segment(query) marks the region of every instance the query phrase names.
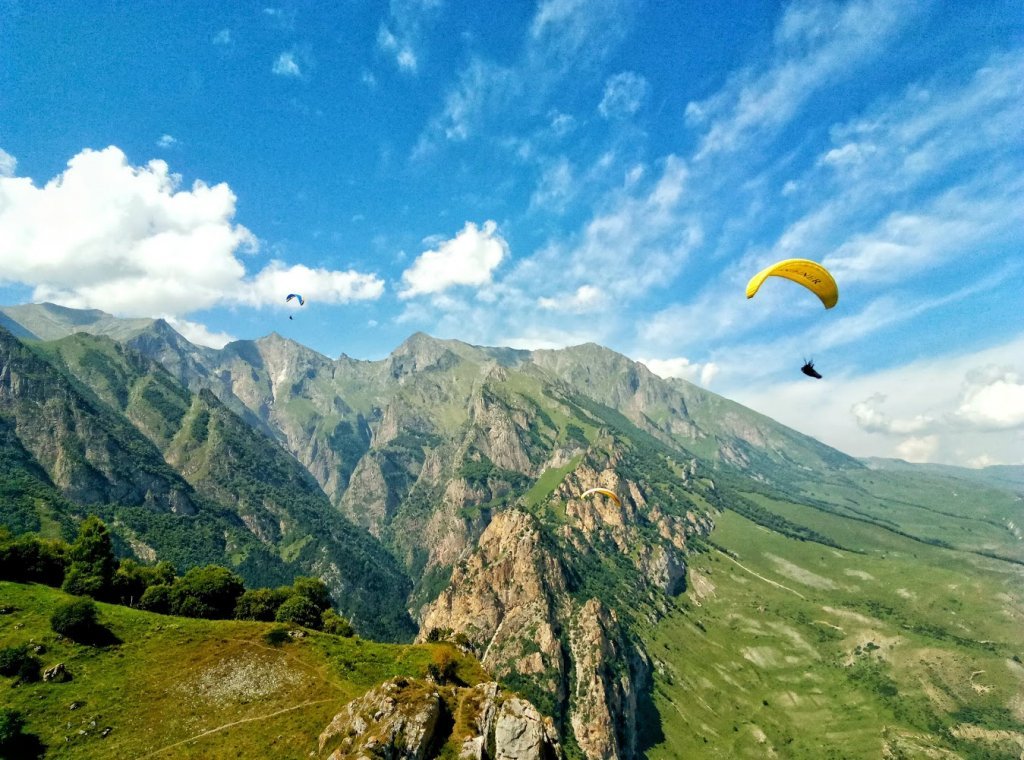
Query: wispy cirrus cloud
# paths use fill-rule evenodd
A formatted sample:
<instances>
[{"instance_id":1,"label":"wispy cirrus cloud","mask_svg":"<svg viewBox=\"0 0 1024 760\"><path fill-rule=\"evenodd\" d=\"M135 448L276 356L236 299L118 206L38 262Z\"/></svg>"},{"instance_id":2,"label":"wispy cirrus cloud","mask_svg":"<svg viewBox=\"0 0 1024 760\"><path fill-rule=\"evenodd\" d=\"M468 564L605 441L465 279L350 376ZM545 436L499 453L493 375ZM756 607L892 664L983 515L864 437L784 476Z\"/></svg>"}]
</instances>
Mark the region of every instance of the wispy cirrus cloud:
<instances>
[{"instance_id":1,"label":"wispy cirrus cloud","mask_svg":"<svg viewBox=\"0 0 1024 760\"><path fill-rule=\"evenodd\" d=\"M378 28L377 43L379 49L390 56L400 71L410 74L417 74L420 64L420 54L416 51L422 45L423 27L432 22L443 5L443 0L391 0L387 18L383 20Z\"/></svg>"},{"instance_id":2,"label":"wispy cirrus cloud","mask_svg":"<svg viewBox=\"0 0 1024 760\"><path fill-rule=\"evenodd\" d=\"M281 52L275 60L271 70L274 74L285 77L300 78L303 74L296 57L296 53L289 51Z\"/></svg>"},{"instance_id":3,"label":"wispy cirrus cloud","mask_svg":"<svg viewBox=\"0 0 1024 760\"><path fill-rule=\"evenodd\" d=\"M918 3L893 4L882 0L855 0L845 4L793 4L787 8L775 34L772 65L760 71L749 68L737 73L721 91L706 99L689 103L686 110L687 123L703 132L694 160L700 160L721 152L737 151L755 140L763 142L774 135L778 129L793 119L800 109L817 91L838 79L851 76L855 64L866 62L883 51L888 40L918 12Z\"/></svg>"}]
</instances>

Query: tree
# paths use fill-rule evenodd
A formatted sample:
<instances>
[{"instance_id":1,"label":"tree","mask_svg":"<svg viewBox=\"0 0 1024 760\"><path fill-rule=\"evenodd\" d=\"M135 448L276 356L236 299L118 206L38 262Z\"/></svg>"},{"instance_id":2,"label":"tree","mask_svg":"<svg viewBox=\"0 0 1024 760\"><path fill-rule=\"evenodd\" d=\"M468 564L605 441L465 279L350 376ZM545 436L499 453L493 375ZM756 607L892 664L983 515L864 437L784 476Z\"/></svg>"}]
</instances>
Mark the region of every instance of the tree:
<instances>
[{"instance_id":1,"label":"tree","mask_svg":"<svg viewBox=\"0 0 1024 760\"><path fill-rule=\"evenodd\" d=\"M273 621L279 609L283 603L291 594L287 588L274 589L266 588L245 591L239 598L234 613L234 618L240 620Z\"/></svg>"},{"instance_id":2,"label":"tree","mask_svg":"<svg viewBox=\"0 0 1024 760\"><path fill-rule=\"evenodd\" d=\"M141 609L162 614L169 614L171 611L171 584L160 583L147 587L141 596L138 603Z\"/></svg>"},{"instance_id":3,"label":"tree","mask_svg":"<svg viewBox=\"0 0 1024 760\"><path fill-rule=\"evenodd\" d=\"M37 582L52 586L59 587L63 582L68 562L68 545L61 541L45 540L29 535L24 535L14 538L5 528L0 534L0 578L20 582Z\"/></svg>"},{"instance_id":4,"label":"tree","mask_svg":"<svg viewBox=\"0 0 1024 760\"><path fill-rule=\"evenodd\" d=\"M80 526L77 538L71 546L69 554L71 562L62 586L63 591L71 594L96 598L104 598L111 593L116 564L109 532L104 524L98 517L90 516L84 520Z\"/></svg>"},{"instance_id":5,"label":"tree","mask_svg":"<svg viewBox=\"0 0 1024 760\"><path fill-rule=\"evenodd\" d=\"M321 611L325 610L331 607L332 603L328 589L324 581L319 578L299 576L295 580L292 587L293 593L307 598Z\"/></svg>"},{"instance_id":6,"label":"tree","mask_svg":"<svg viewBox=\"0 0 1024 760\"><path fill-rule=\"evenodd\" d=\"M335 610L328 608L321 613L321 625L324 632L344 637L350 637L354 635L354 629L346 618L338 614Z\"/></svg>"},{"instance_id":7,"label":"tree","mask_svg":"<svg viewBox=\"0 0 1024 760\"><path fill-rule=\"evenodd\" d=\"M238 599L244 591L243 581L239 576L223 567L214 565L193 568L175 582L170 591L171 603L171 611L175 614L192 617L213 618L232 618Z\"/></svg>"},{"instance_id":8,"label":"tree","mask_svg":"<svg viewBox=\"0 0 1024 760\"><path fill-rule=\"evenodd\" d=\"M97 608L95 603L90 599L83 598L63 603L57 607L51 616L50 621L52 630L61 635L77 641L90 638L95 632L98 626Z\"/></svg>"},{"instance_id":9,"label":"tree","mask_svg":"<svg viewBox=\"0 0 1024 760\"><path fill-rule=\"evenodd\" d=\"M163 561L154 566L143 565L131 559L122 559L112 581L112 598L121 604L131 606L139 604L142 596L149 587L162 584L169 585L173 583L175 577L174 568L169 562Z\"/></svg>"},{"instance_id":10,"label":"tree","mask_svg":"<svg viewBox=\"0 0 1024 760\"><path fill-rule=\"evenodd\" d=\"M275 619L279 622L293 623L318 630L321 624L321 612L312 601L303 595L293 594L280 606Z\"/></svg>"}]
</instances>

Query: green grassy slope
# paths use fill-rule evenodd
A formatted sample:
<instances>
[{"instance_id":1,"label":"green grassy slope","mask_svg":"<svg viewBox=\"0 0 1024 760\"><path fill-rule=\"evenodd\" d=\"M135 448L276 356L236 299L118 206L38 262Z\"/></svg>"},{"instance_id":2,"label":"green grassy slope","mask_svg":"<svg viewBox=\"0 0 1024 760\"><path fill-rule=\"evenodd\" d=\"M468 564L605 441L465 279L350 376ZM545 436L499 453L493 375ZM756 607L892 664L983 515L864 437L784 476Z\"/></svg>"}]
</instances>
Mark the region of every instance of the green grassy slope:
<instances>
[{"instance_id":1,"label":"green grassy slope","mask_svg":"<svg viewBox=\"0 0 1024 760\"><path fill-rule=\"evenodd\" d=\"M644 633L656 667L655 703L662 720L651 730L649 758L704 757L868 758L905 757L1017 758L1024 744L1024 566L927 544L874 524L756 495L752 497L764 509L828 536L852 552L786 538L731 512L720 515L709 552L691 557L689 590L682 596L680 609ZM914 523L920 507L889 505L890 523ZM932 512L932 531L946 535L963 519Z\"/></svg>"},{"instance_id":2,"label":"green grassy slope","mask_svg":"<svg viewBox=\"0 0 1024 760\"><path fill-rule=\"evenodd\" d=\"M0 647L41 642L47 650L39 657L46 667L61 661L73 675L70 682L13 685L13 678L0 678L0 706L14 707L26 717L26 732L39 736L51 758L224 758L247 757L306 758L316 747L316 737L343 705L379 682L396 675L424 677L431 662L443 649L457 660L457 677L471 685L487 679L479 664L445 644L402 646L312 632L303 638L273 647L263 638L274 624L231 621L211 621L159 615L100 603L100 619L122 643L96 648L61 640L49 629L49 616L56 605L72 597L47 587L0 582L0 606L12 610L0 616Z\"/></svg>"}]
</instances>

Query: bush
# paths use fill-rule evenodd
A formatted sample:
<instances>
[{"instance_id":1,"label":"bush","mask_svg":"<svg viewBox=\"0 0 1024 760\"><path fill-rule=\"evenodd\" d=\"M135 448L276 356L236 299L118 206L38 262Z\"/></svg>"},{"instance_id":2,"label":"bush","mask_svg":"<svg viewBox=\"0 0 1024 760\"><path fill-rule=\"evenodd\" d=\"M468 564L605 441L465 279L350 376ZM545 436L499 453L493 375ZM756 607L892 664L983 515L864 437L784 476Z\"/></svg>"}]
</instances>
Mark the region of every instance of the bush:
<instances>
[{"instance_id":1,"label":"bush","mask_svg":"<svg viewBox=\"0 0 1024 760\"><path fill-rule=\"evenodd\" d=\"M348 620L332 609L329 608L321 613L321 625L324 632L344 637L349 637L353 636L355 632Z\"/></svg>"},{"instance_id":2,"label":"bush","mask_svg":"<svg viewBox=\"0 0 1024 760\"><path fill-rule=\"evenodd\" d=\"M27 644L16 646L11 646L0 649L0 675L7 676L16 676L20 681L27 682L38 681L41 665L40 661L32 655Z\"/></svg>"},{"instance_id":3,"label":"bush","mask_svg":"<svg viewBox=\"0 0 1024 760\"><path fill-rule=\"evenodd\" d=\"M441 685L457 681L457 662L448 650L443 649L434 653L433 660L428 666L428 673L434 681Z\"/></svg>"},{"instance_id":4,"label":"bush","mask_svg":"<svg viewBox=\"0 0 1024 760\"><path fill-rule=\"evenodd\" d=\"M279 646L290 641L290 636L286 627L276 627L265 633L263 637L264 641L273 646Z\"/></svg>"},{"instance_id":5,"label":"bush","mask_svg":"<svg viewBox=\"0 0 1024 760\"><path fill-rule=\"evenodd\" d=\"M59 605L50 618L50 624L53 631L74 640L87 639L93 635L98 627L98 620L96 604L90 599L82 598Z\"/></svg>"},{"instance_id":6,"label":"bush","mask_svg":"<svg viewBox=\"0 0 1024 760\"><path fill-rule=\"evenodd\" d=\"M295 578L292 588L294 594L306 597L316 606L319 611L325 610L331 607L332 603L327 586L321 579L312 577L300 577Z\"/></svg>"},{"instance_id":7,"label":"bush","mask_svg":"<svg viewBox=\"0 0 1024 760\"><path fill-rule=\"evenodd\" d=\"M0 751L7 749L13 746L21 736L24 725L24 720L20 712L12 708L4 707L0 709Z\"/></svg>"},{"instance_id":8,"label":"bush","mask_svg":"<svg viewBox=\"0 0 1024 760\"><path fill-rule=\"evenodd\" d=\"M141 609L162 614L169 614L171 610L171 585L162 583L147 587L139 599L138 605Z\"/></svg>"},{"instance_id":9,"label":"bush","mask_svg":"<svg viewBox=\"0 0 1024 760\"><path fill-rule=\"evenodd\" d=\"M67 555L68 547L64 542L39 539L33 536L25 535L13 538L8 533L0 538L0 578L18 582L36 582L55 587L59 587L63 582L68 562Z\"/></svg>"},{"instance_id":10,"label":"bush","mask_svg":"<svg viewBox=\"0 0 1024 760\"><path fill-rule=\"evenodd\" d=\"M311 628L319 629L321 624L321 612L314 603L304 596L293 594L278 609L275 619L279 622L293 623Z\"/></svg>"},{"instance_id":11,"label":"bush","mask_svg":"<svg viewBox=\"0 0 1024 760\"><path fill-rule=\"evenodd\" d=\"M131 559L123 559L113 577L112 584L112 598L120 604L128 606L139 605L142 597L149 587L157 585L169 585L173 583L175 576L174 568L168 561L161 562L154 566L143 565Z\"/></svg>"},{"instance_id":12,"label":"bush","mask_svg":"<svg viewBox=\"0 0 1024 760\"><path fill-rule=\"evenodd\" d=\"M213 565L192 568L171 586L171 611L175 614L193 617L210 618L231 618L234 612L239 598L244 590L242 579L224 567Z\"/></svg>"},{"instance_id":13,"label":"bush","mask_svg":"<svg viewBox=\"0 0 1024 760\"><path fill-rule=\"evenodd\" d=\"M261 588L244 592L239 598L234 611L234 618L240 620L273 621L280 607L290 595L288 588L279 589Z\"/></svg>"}]
</instances>

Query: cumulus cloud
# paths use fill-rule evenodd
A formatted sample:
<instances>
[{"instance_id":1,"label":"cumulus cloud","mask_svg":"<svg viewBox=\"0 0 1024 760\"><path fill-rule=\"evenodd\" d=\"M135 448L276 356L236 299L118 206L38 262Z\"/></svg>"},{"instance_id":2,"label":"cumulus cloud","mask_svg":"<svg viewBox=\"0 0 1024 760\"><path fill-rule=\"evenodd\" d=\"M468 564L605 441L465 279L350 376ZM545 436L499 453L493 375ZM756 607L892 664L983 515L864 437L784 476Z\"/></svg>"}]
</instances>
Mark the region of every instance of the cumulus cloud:
<instances>
[{"instance_id":1,"label":"cumulus cloud","mask_svg":"<svg viewBox=\"0 0 1024 760\"><path fill-rule=\"evenodd\" d=\"M170 134L163 134L156 142L157 146L163 148L172 148L180 142Z\"/></svg>"},{"instance_id":2,"label":"cumulus cloud","mask_svg":"<svg viewBox=\"0 0 1024 760\"><path fill-rule=\"evenodd\" d=\"M602 99L598 107L599 113L606 119L629 117L638 111L647 95L648 89L648 84L645 78L631 71L625 71L607 78Z\"/></svg>"},{"instance_id":3,"label":"cumulus cloud","mask_svg":"<svg viewBox=\"0 0 1024 760\"><path fill-rule=\"evenodd\" d=\"M277 305L283 293L304 287L307 294L331 302L377 298L383 290L383 282L374 275L316 270L274 262L252 277L240 257L258 250L257 238L244 226L233 223L236 197L226 183L211 186L197 180L188 190L163 160L154 160L140 167L130 165L121 149L110 147L100 151L86 150L72 158L64 172L39 188L28 178L0 178L0 279L34 287L33 299L80 308L98 308L118 314L179 316L221 304Z\"/></svg>"},{"instance_id":4,"label":"cumulus cloud","mask_svg":"<svg viewBox=\"0 0 1024 760\"><path fill-rule=\"evenodd\" d=\"M551 297L540 298L537 303L542 309L579 313L597 310L609 300L602 289L592 285L581 285L574 293Z\"/></svg>"},{"instance_id":5,"label":"cumulus cloud","mask_svg":"<svg viewBox=\"0 0 1024 760\"><path fill-rule=\"evenodd\" d=\"M488 219L481 228L469 221L455 238L442 242L435 248L422 253L402 275L404 286L399 295L403 299L423 294L440 293L451 287L459 285L481 286L490 282L492 273L508 253L508 243L497 233L497 223Z\"/></svg>"},{"instance_id":6,"label":"cumulus cloud","mask_svg":"<svg viewBox=\"0 0 1024 760\"><path fill-rule=\"evenodd\" d=\"M228 342L232 342L237 339L228 333L213 331L200 323L167 315L162 316L167 323L185 338L194 344L217 349L223 348Z\"/></svg>"},{"instance_id":7,"label":"cumulus cloud","mask_svg":"<svg viewBox=\"0 0 1024 760\"><path fill-rule=\"evenodd\" d=\"M337 304L360 300L372 300L380 297L384 289L384 282L377 275L360 273L353 270L343 271L332 271L321 268L313 269L301 264L289 266L277 260L271 262L253 278L246 281L236 296L240 301L254 305L271 304L281 301L281 293L300 292L306 300L313 302Z\"/></svg>"},{"instance_id":8,"label":"cumulus cloud","mask_svg":"<svg viewBox=\"0 0 1024 760\"><path fill-rule=\"evenodd\" d=\"M897 445L896 450L898 457L912 463L922 463L931 462L939 447L940 442L937 434L918 437L909 437Z\"/></svg>"},{"instance_id":9,"label":"cumulus cloud","mask_svg":"<svg viewBox=\"0 0 1024 760\"><path fill-rule=\"evenodd\" d=\"M991 366L970 372L966 378L959 405L953 416L961 424L984 430L1010 429L1024 426L1024 385L1019 374L1011 369Z\"/></svg>"},{"instance_id":10,"label":"cumulus cloud","mask_svg":"<svg viewBox=\"0 0 1024 760\"><path fill-rule=\"evenodd\" d=\"M868 432L876 432L892 434L908 434L920 432L935 424L935 420L927 415L920 414L908 419L893 419L883 412L880 408L887 398L885 394L877 393L868 398L853 405L851 411L859 427Z\"/></svg>"},{"instance_id":11,"label":"cumulus cloud","mask_svg":"<svg viewBox=\"0 0 1024 760\"><path fill-rule=\"evenodd\" d=\"M653 373L663 378L681 378L705 387L709 386L719 371L719 366L714 362L699 363L691 361L683 356L665 359L645 359L641 360Z\"/></svg>"},{"instance_id":12,"label":"cumulus cloud","mask_svg":"<svg viewBox=\"0 0 1024 760\"><path fill-rule=\"evenodd\" d=\"M0 148L0 177L13 177L17 166L17 161L15 157Z\"/></svg>"},{"instance_id":13,"label":"cumulus cloud","mask_svg":"<svg viewBox=\"0 0 1024 760\"><path fill-rule=\"evenodd\" d=\"M275 61L272 68L272 72L276 75L295 78L301 77L302 73L297 61L293 52L282 52Z\"/></svg>"}]
</instances>

